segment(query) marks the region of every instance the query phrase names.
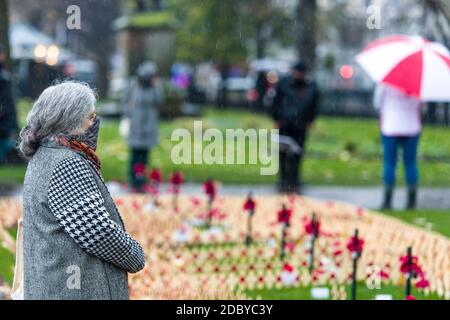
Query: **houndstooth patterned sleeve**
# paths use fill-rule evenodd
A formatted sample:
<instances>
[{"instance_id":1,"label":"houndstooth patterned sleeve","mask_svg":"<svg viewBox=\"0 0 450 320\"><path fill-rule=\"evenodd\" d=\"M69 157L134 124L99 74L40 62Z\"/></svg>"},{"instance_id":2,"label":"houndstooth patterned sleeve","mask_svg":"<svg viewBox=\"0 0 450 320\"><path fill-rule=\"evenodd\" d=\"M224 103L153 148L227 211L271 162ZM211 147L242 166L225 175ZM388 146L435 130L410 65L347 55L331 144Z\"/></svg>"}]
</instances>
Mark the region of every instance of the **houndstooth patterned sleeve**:
<instances>
[{"instance_id":1,"label":"houndstooth patterned sleeve","mask_svg":"<svg viewBox=\"0 0 450 320\"><path fill-rule=\"evenodd\" d=\"M111 219L104 205L104 201L94 180L88 165L78 158L69 158L60 162L53 171L48 191L48 202L51 210L64 230L84 249L89 253L132 273L137 272L143 268L145 264L143 249L137 241L132 238L117 224Z\"/></svg>"}]
</instances>

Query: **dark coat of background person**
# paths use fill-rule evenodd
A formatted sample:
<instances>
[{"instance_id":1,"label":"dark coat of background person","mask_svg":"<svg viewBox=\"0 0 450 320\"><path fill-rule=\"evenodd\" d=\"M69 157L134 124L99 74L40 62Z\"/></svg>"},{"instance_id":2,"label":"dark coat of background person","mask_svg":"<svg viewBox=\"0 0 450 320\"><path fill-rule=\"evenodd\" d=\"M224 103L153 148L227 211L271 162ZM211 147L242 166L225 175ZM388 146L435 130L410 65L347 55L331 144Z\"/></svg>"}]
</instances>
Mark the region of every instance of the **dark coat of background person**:
<instances>
[{"instance_id":1,"label":"dark coat of background person","mask_svg":"<svg viewBox=\"0 0 450 320\"><path fill-rule=\"evenodd\" d=\"M117 208L101 177L87 159L80 154L64 147L49 143L40 146L29 162L24 182L24 196L23 201L24 213L24 287L25 299L38 300L58 299L67 300L116 300L129 298L127 272L88 253L72 239L60 225L55 216L50 210L47 196L52 173L59 162L71 157L77 157L88 163L104 201L104 205L112 220L124 229L123 223ZM66 284L70 276L74 274L72 269L74 265L79 268L81 279L80 288L72 288Z\"/></svg>"},{"instance_id":2,"label":"dark coat of background person","mask_svg":"<svg viewBox=\"0 0 450 320\"><path fill-rule=\"evenodd\" d=\"M276 93L274 97L272 115L274 120L278 121L280 129L290 130L294 136L310 125L316 117L318 112L319 94L317 87L315 83L307 80L301 84L296 84L294 80L290 77L282 79L276 89Z\"/></svg>"},{"instance_id":3,"label":"dark coat of background person","mask_svg":"<svg viewBox=\"0 0 450 320\"><path fill-rule=\"evenodd\" d=\"M303 150L305 144L308 128L315 119L318 113L319 103L319 92L316 84L312 81L307 80L300 82L296 81L291 77L286 77L281 80L277 86L271 112L274 119L278 124L280 135L284 135L292 137L300 146ZM289 155L284 152L280 152L280 185L281 189L287 188L289 192L299 187L299 167L303 152L299 155Z\"/></svg>"}]
</instances>

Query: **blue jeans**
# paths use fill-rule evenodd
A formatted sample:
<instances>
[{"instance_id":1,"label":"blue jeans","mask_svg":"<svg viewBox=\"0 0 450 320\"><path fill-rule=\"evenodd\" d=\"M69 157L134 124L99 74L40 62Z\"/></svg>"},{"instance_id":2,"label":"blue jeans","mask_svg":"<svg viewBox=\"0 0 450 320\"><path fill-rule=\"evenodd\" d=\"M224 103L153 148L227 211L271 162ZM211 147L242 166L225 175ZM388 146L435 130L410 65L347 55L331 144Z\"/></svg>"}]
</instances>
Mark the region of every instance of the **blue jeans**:
<instances>
[{"instance_id":1,"label":"blue jeans","mask_svg":"<svg viewBox=\"0 0 450 320\"><path fill-rule=\"evenodd\" d=\"M420 135L413 136L409 137L387 136L382 135L382 141L384 149L384 173L383 178L385 186L392 187L395 185L395 178L397 159L397 151L400 146L403 150L403 163L404 165L406 182L409 187L413 187L417 186L419 173L418 174L417 157L417 152Z\"/></svg>"}]
</instances>

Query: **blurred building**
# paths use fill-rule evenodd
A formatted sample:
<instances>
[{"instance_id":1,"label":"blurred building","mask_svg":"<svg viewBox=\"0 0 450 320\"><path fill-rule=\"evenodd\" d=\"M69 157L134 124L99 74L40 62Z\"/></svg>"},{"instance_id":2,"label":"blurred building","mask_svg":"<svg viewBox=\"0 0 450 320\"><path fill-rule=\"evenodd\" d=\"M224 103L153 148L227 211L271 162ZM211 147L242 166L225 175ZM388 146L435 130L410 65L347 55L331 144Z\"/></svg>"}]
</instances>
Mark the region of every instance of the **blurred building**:
<instances>
[{"instance_id":1,"label":"blurred building","mask_svg":"<svg viewBox=\"0 0 450 320\"><path fill-rule=\"evenodd\" d=\"M27 24L21 23L15 23L10 26L11 56L13 63L13 73L17 84L19 96L35 97L41 93L47 86L57 79L70 78L85 82L93 85L95 80L96 68L95 64L91 61L86 59L82 59L68 49L58 45L54 39Z\"/></svg>"}]
</instances>

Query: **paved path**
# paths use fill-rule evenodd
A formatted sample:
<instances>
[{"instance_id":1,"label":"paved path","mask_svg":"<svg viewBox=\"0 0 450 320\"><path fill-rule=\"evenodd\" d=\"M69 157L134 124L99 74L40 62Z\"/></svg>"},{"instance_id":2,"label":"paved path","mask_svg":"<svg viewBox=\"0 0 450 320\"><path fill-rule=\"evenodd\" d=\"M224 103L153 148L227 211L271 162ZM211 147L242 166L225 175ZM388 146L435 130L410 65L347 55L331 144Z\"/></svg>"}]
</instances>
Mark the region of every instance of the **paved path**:
<instances>
[{"instance_id":1,"label":"paved path","mask_svg":"<svg viewBox=\"0 0 450 320\"><path fill-rule=\"evenodd\" d=\"M382 198L382 189L379 187L356 187L334 186L306 186L303 193L307 196L325 200L344 201L368 208L376 209L380 205ZM450 188L423 188L419 190L418 208L423 209L445 209L450 211ZM227 195L246 195L250 190L256 195L266 195L276 193L275 187L266 185L220 185L220 194ZM405 188L398 188L394 195L394 208L399 209L403 208L406 201L406 192ZM189 194L203 194L202 184L187 183L182 186L182 192ZM16 196L20 197L22 191L21 187L10 187L0 186L0 196ZM110 192L113 194L120 194L127 192L121 189L117 186L110 186ZM163 185L161 190L167 190L167 185Z\"/></svg>"}]
</instances>

